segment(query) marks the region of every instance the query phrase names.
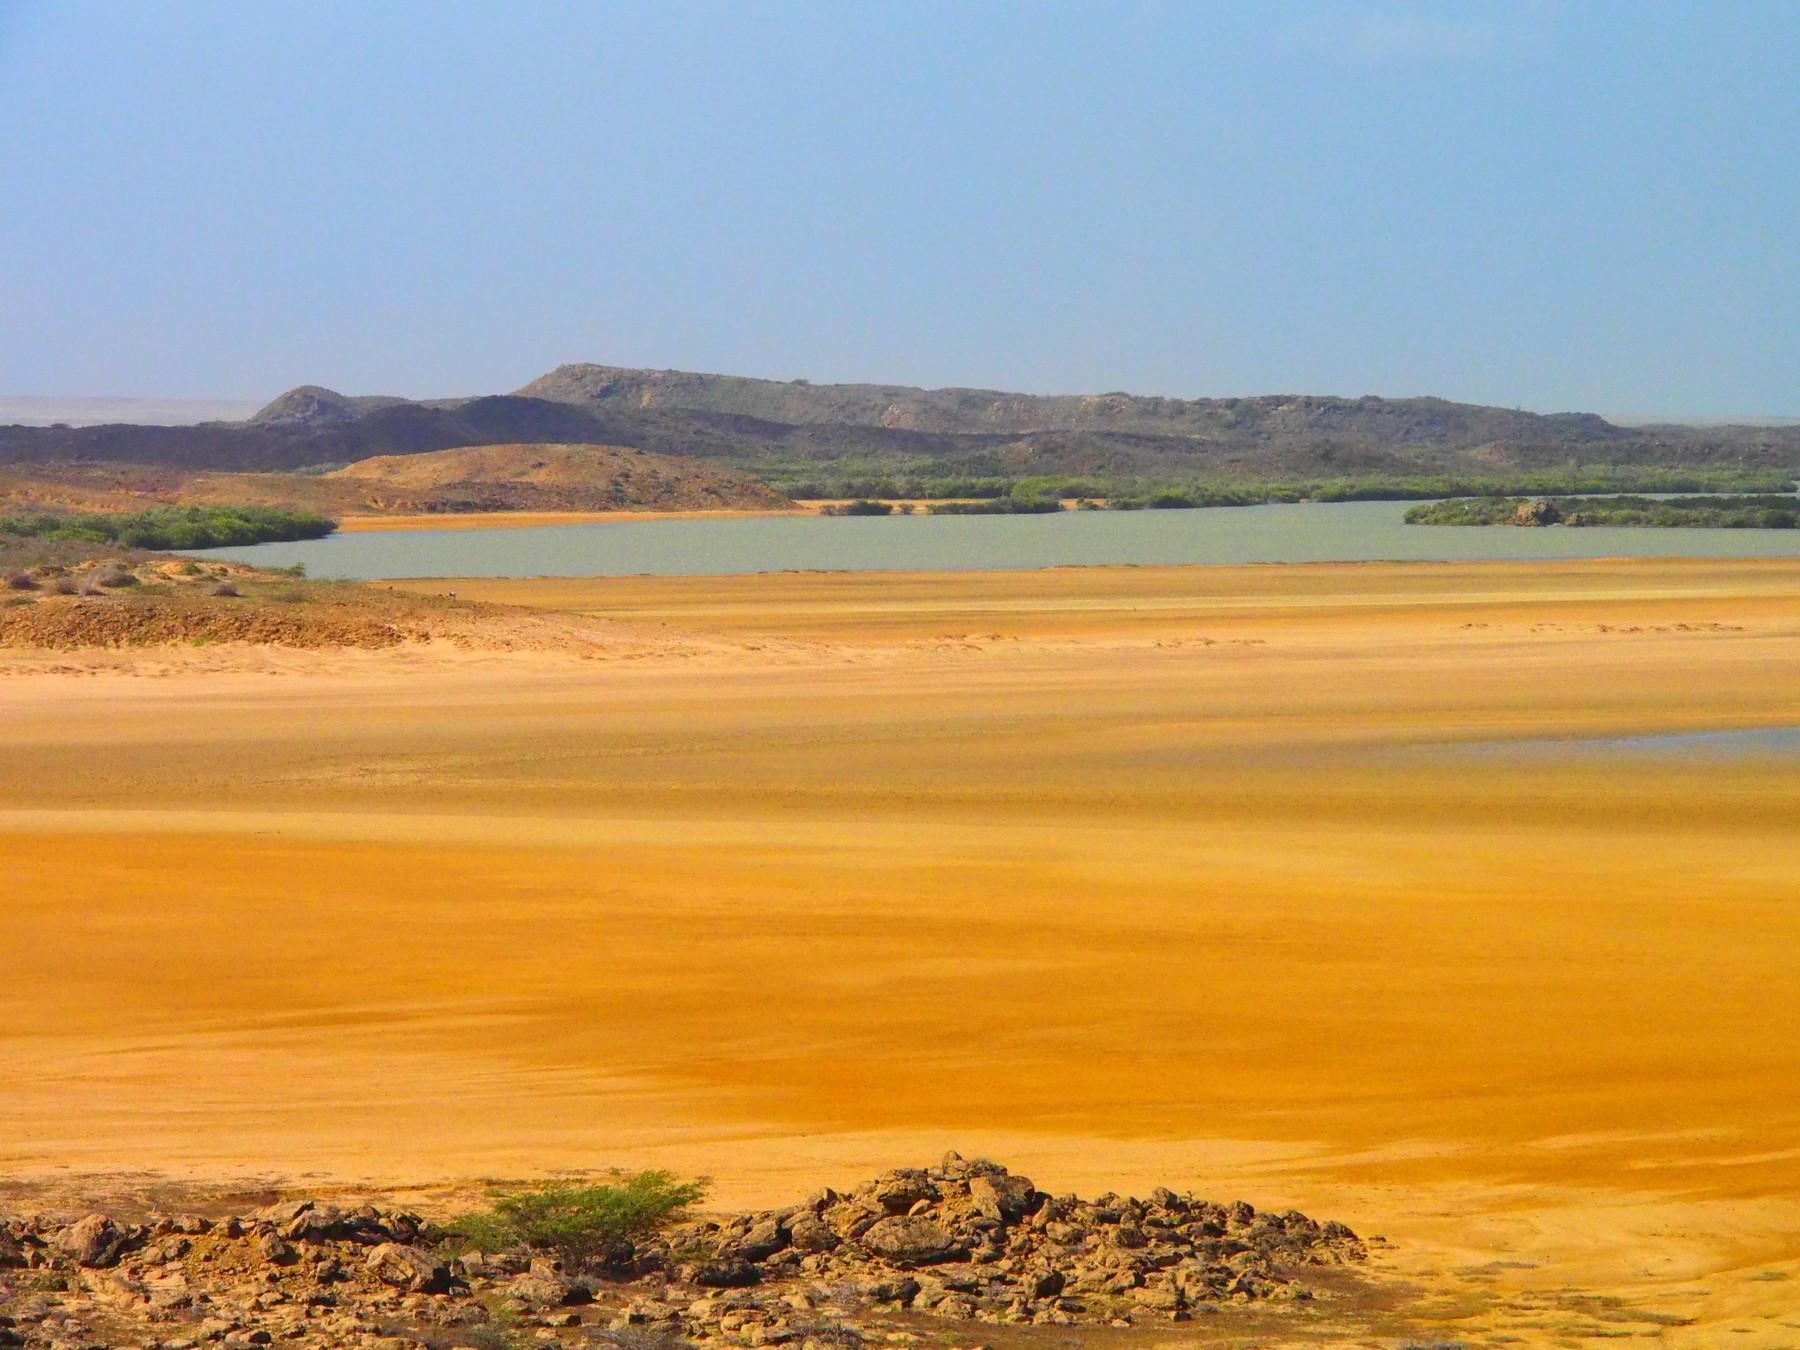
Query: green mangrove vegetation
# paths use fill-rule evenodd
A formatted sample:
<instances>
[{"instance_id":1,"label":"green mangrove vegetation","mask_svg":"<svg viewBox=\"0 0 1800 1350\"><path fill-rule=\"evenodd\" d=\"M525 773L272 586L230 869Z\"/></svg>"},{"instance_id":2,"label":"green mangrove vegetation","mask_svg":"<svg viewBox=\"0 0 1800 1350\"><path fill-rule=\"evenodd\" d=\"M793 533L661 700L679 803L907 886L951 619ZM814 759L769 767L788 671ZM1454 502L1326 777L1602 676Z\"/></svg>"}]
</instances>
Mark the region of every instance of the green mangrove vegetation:
<instances>
[{"instance_id":1,"label":"green mangrove vegetation","mask_svg":"<svg viewBox=\"0 0 1800 1350\"><path fill-rule=\"evenodd\" d=\"M79 512L44 510L0 516L0 536L112 544L121 547L160 550L184 550L315 539L331 534L338 522L323 516L287 508L263 506L169 506L129 512Z\"/></svg>"},{"instance_id":2,"label":"green mangrove vegetation","mask_svg":"<svg viewBox=\"0 0 1800 1350\"><path fill-rule=\"evenodd\" d=\"M1442 525L1526 525L1690 527L1752 529L1793 529L1800 524L1800 498L1788 495L1689 496L1658 499L1631 495L1563 498L1466 498L1434 502L1410 508L1404 518L1407 524Z\"/></svg>"},{"instance_id":3,"label":"green mangrove vegetation","mask_svg":"<svg viewBox=\"0 0 1800 1350\"><path fill-rule=\"evenodd\" d=\"M1003 499L1089 501L1123 509L1172 509L1313 501L1420 500L1454 497L1563 496L1614 493L1779 493L1792 490L1796 471L1779 469L1573 466L1541 470L1497 471L1490 474L1363 474L1334 477L1263 477L1219 472L1150 477L1125 474L1026 474L1006 471L997 463L992 473L953 472L952 465L926 459L897 466L892 462L846 460L790 461L759 465L755 471L785 496L811 500L997 501ZM1017 508L995 507L994 512L1009 513Z\"/></svg>"}]
</instances>

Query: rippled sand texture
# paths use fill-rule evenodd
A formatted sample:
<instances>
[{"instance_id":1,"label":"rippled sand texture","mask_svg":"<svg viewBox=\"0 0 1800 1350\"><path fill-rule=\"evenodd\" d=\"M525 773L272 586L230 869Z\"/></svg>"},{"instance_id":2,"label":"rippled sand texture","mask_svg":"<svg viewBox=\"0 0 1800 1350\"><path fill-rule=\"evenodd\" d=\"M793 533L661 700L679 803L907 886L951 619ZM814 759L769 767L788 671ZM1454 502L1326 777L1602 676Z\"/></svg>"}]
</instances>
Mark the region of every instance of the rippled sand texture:
<instances>
[{"instance_id":1,"label":"rippled sand texture","mask_svg":"<svg viewBox=\"0 0 1800 1350\"><path fill-rule=\"evenodd\" d=\"M17 672L0 681L0 846L7 898L0 912L0 1166L32 1176L63 1168L319 1174L391 1184L645 1161L719 1174L724 1199L770 1199L954 1147L997 1154L1058 1189L1175 1185L1334 1215L1393 1238L1445 1335L1555 1341L1611 1329L1693 1345L1800 1346L1800 759L1494 750L1493 741L1800 723L1800 564L1651 562L427 583L420 588L603 614L630 636L617 660L368 658L158 660L164 678Z\"/></svg>"}]
</instances>

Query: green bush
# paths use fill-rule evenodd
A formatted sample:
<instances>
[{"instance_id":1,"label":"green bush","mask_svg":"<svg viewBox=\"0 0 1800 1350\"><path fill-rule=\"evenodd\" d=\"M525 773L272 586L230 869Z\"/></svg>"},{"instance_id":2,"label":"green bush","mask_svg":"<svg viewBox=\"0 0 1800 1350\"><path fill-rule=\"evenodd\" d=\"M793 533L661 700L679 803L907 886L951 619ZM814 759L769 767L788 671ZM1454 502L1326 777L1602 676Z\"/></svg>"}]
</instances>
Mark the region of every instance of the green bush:
<instances>
[{"instance_id":1,"label":"green bush","mask_svg":"<svg viewBox=\"0 0 1800 1350\"><path fill-rule=\"evenodd\" d=\"M186 550L321 538L335 530L337 522L317 514L276 507L250 506L225 507L167 506L136 512L88 512L39 511L0 517L0 535L111 544L129 548Z\"/></svg>"},{"instance_id":2,"label":"green bush","mask_svg":"<svg viewBox=\"0 0 1800 1350\"><path fill-rule=\"evenodd\" d=\"M1558 520L1566 526L1641 526L1656 527L1793 529L1800 520L1793 497L1772 495L1696 496L1658 499L1628 496L1548 498ZM1407 524L1480 526L1512 523L1524 500L1516 498L1459 498L1409 508L1404 517Z\"/></svg>"},{"instance_id":3,"label":"green bush","mask_svg":"<svg viewBox=\"0 0 1800 1350\"><path fill-rule=\"evenodd\" d=\"M1062 508L1061 502L1056 498L1008 496L972 501L933 502L927 508L928 514L939 515L1043 514L1059 512Z\"/></svg>"},{"instance_id":4,"label":"green bush","mask_svg":"<svg viewBox=\"0 0 1800 1350\"><path fill-rule=\"evenodd\" d=\"M494 1192L490 1209L461 1217L449 1226L452 1233L488 1251L520 1246L553 1253L577 1265L611 1258L620 1248L650 1236L683 1217L706 1194L703 1181L680 1181L668 1172L654 1170L618 1175L608 1183L548 1181L517 1190Z\"/></svg>"}]
</instances>

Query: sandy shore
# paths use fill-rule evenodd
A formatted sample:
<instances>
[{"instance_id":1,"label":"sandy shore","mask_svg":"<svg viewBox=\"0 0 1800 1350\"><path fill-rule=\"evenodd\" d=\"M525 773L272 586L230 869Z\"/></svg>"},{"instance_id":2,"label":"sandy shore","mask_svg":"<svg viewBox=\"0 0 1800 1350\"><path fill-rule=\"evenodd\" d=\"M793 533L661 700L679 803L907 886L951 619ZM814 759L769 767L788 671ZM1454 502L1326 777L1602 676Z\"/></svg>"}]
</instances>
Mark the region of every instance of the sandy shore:
<instances>
[{"instance_id":1,"label":"sandy shore","mask_svg":"<svg viewBox=\"0 0 1800 1350\"><path fill-rule=\"evenodd\" d=\"M815 510L798 508L784 511L726 509L673 511L625 510L593 512L552 512L520 511L344 516L339 522L338 531L345 533L429 530L460 530L540 527L545 526L630 521L759 517L819 513Z\"/></svg>"},{"instance_id":2,"label":"sandy shore","mask_svg":"<svg viewBox=\"0 0 1800 1350\"><path fill-rule=\"evenodd\" d=\"M126 678L132 659L15 663L0 685L0 841L11 899L0 910L0 1167L29 1178L126 1168L432 1186L476 1176L648 1162L718 1174L728 1201L771 1200L951 1148L996 1153L1055 1189L1177 1185L1335 1216L1390 1238L1444 1337L1563 1344L1618 1331L1756 1349L1800 1342L1800 1022L1792 972L1800 944L1800 762L1793 757L1670 760L1602 748L1495 750L1496 741L1800 724L1800 563L1664 562L1281 567L419 583L418 587L604 617L629 637L615 657L164 653L142 659L165 678Z\"/></svg>"},{"instance_id":3,"label":"sandy shore","mask_svg":"<svg viewBox=\"0 0 1800 1350\"><path fill-rule=\"evenodd\" d=\"M785 510L738 509L652 510L648 509L578 512L504 511L489 512L374 515L346 515L339 521L339 532L359 532L517 528L626 521L638 521L749 518L824 514L828 508L847 504L846 499L806 499ZM960 502L972 499L889 499L891 505L921 512L944 500ZM1073 509L1073 499L1064 505Z\"/></svg>"}]
</instances>

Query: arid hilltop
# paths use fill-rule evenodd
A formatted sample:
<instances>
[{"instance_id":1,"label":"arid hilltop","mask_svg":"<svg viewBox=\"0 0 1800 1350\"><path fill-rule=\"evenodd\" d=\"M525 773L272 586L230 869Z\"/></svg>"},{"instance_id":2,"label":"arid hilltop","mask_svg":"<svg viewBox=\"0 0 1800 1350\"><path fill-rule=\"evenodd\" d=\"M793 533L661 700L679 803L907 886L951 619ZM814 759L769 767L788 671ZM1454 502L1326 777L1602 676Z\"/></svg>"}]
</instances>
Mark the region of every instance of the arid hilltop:
<instances>
[{"instance_id":1,"label":"arid hilltop","mask_svg":"<svg viewBox=\"0 0 1800 1350\"><path fill-rule=\"evenodd\" d=\"M0 467L0 510L45 507L87 510L131 509L158 502L209 505L282 505L331 515L410 515L503 511L548 512L781 510L794 504L755 478L721 466L611 446L578 444L508 444L477 446L411 455L378 456L323 473L219 472L134 463L54 460Z\"/></svg>"}]
</instances>

